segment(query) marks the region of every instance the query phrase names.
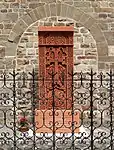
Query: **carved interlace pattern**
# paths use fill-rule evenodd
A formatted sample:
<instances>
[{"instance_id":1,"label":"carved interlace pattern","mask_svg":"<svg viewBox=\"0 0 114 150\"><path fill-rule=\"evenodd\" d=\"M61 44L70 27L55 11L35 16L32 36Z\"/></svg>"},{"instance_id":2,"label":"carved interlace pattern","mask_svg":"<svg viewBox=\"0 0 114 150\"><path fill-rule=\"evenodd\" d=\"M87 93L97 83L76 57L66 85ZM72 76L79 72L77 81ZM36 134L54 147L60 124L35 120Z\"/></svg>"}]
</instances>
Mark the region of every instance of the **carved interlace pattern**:
<instances>
[{"instance_id":1,"label":"carved interlace pattern","mask_svg":"<svg viewBox=\"0 0 114 150\"><path fill-rule=\"evenodd\" d=\"M51 109L53 106L52 84L52 80L50 80L52 76L51 77L52 72L55 74L54 79L54 107L57 109L71 109L71 104L72 100L70 95L71 91L71 81L66 81L67 78L71 79L70 78L68 75L69 71L71 71L73 67L73 46L71 46L73 43L73 36L72 38L70 33L69 35L59 33L59 34L54 33L52 32L39 37L39 59L40 75L45 77L48 80L42 81L44 82L40 81L40 105L40 109ZM45 36L44 37L44 38L41 37ZM69 46L70 44L70 48Z\"/></svg>"}]
</instances>

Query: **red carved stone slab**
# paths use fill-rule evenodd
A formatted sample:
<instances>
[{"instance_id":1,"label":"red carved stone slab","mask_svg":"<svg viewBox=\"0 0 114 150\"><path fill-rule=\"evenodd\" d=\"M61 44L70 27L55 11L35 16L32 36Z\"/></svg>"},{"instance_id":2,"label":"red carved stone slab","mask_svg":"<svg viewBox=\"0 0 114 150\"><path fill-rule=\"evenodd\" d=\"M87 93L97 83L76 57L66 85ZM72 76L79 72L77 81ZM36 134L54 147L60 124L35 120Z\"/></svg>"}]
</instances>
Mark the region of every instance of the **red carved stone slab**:
<instances>
[{"instance_id":1,"label":"red carved stone slab","mask_svg":"<svg viewBox=\"0 0 114 150\"><path fill-rule=\"evenodd\" d=\"M39 30L38 34L39 40L38 38L39 48L39 71L40 77L45 77L44 81L40 81L39 88L40 101L39 102L39 109L45 110L46 109L52 109L53 96L52 93L52 82L51 77L53 76L49 75L53 72L55 74L54 79L54 107L57 109L71 109L72 103L72 95L71 97L72 90L71 85L71 81L66 81L73 78L68 75L73 71L73 27L40 27Z\"/></svg>"},{"instance_id":2,"label":"red carved stone slab","mask_svg":"<svg viewBox=\"0 0 114 150\"><path fill-rule=\"evenodd\" d=\"M62 26L64 27L39 27L38 37L39 49L39 73L40 77L39 86L39 106L36 110L35 120L36 124L36 132L39 133L54 133L52 132L59 133L71 133L72 131L72 122L76 122L74 131L75 133L79 132L79 112L75 111L72 117L72 76L68 75L72 73L73 69L73 27L69 27ZM52 73L55 74L54 77L53 84L52 81ZM54 86L51 85L54 84Z\"/></svg>"}]
</instances>

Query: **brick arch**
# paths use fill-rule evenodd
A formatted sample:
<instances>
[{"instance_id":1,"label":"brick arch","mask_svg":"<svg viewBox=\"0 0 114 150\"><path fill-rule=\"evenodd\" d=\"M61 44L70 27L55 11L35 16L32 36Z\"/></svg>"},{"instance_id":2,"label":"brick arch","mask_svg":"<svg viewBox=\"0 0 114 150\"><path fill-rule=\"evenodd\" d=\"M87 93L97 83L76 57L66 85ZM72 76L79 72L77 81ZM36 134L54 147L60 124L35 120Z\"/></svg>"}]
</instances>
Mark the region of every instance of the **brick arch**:
<instances>
[{"instance_id":1,"label":"brick arch","mask_svg":"<svg viewBox=\"0 0 114 150\"><path fill-rule=\"evenodd\" d=\"M37 21L44 18L56 16L66 17L72 19L81 24L89 30L96 42L97 48L98 56L107 56L108 54L108 46L105 38L103 33L101 29L97 23L97 21L89 15L77 8L76 7L61 3L50 3L52 4L47 4L34 9L27 14L25 15L21 18L17 22L14 26L8 38L8 43L7 45L13 44L15 47L16 48L16 46L18 43L20 39L20 38L26 29L31 25ZM15 52L14 52L15 54L16 50L15 48ZM9 49L8 46L7 49Z\"/></svg>"}]
</instances>

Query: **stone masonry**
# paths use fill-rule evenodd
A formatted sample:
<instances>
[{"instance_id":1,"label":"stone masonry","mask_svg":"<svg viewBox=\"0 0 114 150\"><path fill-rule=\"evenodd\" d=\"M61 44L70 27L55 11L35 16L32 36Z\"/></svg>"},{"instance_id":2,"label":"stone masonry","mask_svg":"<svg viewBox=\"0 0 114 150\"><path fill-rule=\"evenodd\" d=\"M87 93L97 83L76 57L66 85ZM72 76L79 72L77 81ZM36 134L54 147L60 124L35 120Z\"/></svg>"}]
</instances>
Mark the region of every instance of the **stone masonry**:
<instances>
[{"instance_id":1,"label":"stone masonry","mask_svg":"<svg viewBox=\"0 0 114 150\"><path fill-rule=\"evenodd\" d=\"M0 0L0 70L11 70L15 68L17 71L28 70L32 69L33 67L37 67L38 63L38 26L42 25L47 26L66 26L73 25L75 30L74 35L74 71L89 71L92 67L96 71L105 70L109 70L110 68L114 68L114 33L113 35L114 27L114 4L113 0L104 0L106 1L100 0L99 1L93 0L56 0Z\"/></svg>"}]
</instances>

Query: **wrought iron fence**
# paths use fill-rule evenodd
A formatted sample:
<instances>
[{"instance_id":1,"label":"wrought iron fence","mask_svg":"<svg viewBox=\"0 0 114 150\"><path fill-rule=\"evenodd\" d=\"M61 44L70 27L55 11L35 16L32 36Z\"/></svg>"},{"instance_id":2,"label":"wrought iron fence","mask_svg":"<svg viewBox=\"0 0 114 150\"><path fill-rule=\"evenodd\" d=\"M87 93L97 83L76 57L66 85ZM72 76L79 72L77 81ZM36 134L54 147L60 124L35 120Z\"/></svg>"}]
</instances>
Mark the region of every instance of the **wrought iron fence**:
<instances>
[{"instance_id":1,"label":"wrought iron fence","mask_svg":"<svg viewBox=\"0 0 114 150\"><path fill-rule=\"evenodd\" d=\"M114 113L113 115L114 107L114 75L112 71L103 74L102 72L98 74L91 71L87 73L71 73L66 77L62 73L60 79L56 74L52 73L47 78L43 77L39 77L37 73L33 69L33 73L17 73L14 71L10 73L5 72L0 75L0 145L1 149L6 150L61 150L114 150L114 137L113 133L114 127Z\"/></svg>"}]
</instances>

